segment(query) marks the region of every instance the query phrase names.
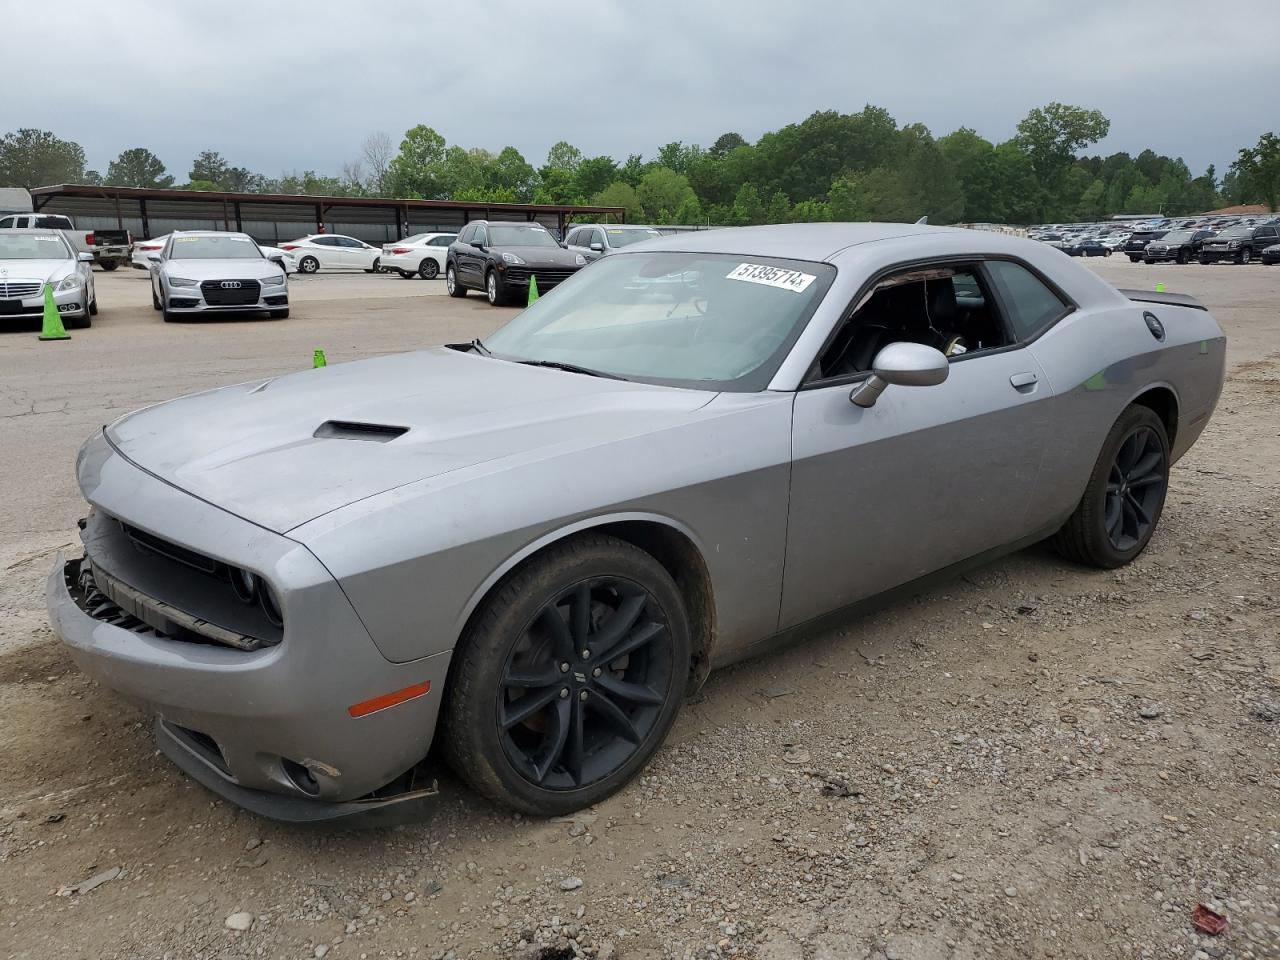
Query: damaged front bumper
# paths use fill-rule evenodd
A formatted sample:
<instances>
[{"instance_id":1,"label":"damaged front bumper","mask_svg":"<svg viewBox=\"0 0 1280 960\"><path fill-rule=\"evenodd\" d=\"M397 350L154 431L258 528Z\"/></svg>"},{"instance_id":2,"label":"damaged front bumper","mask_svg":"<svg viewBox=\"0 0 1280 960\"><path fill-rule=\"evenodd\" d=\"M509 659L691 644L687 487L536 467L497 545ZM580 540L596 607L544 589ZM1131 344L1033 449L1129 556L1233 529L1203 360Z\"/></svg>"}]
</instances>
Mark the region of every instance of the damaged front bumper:
<instances>
[{"instance_id":1,"label":"damaged front bumper","mask_svg":"<svg viewBox=\"0 0 1280 960\"><path fill-rule=\"evenodd\" d=\"M252 651L182 639L135 617L94 587L91 568L78 559L66 561L61 554L47 581L46 597L51 623L82 671L134 701L154 715L157 744L171 760L210 790L262 816L299 823L357 817L363 824L376 825L419 818L436 788L417 768L430 745L449 658L446 654L407 664L393 664L382 657L348 607L345 619L339 599L316 610L316 620L299 617L280 644ZM376 693L427 681L430 694L369 715L353 716L348 708Z\"/></svg>"}]
</instances>

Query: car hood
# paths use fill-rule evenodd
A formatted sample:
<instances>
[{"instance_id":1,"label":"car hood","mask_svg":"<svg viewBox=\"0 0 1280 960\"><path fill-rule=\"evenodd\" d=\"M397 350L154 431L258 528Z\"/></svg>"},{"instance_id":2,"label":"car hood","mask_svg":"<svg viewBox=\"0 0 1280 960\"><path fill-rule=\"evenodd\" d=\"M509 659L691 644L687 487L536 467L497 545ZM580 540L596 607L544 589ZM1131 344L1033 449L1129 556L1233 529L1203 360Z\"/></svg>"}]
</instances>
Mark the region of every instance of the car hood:
<instances>
[{"instance_id":1,"label":"car hood","mask_svg":"<svg viewBox=\"0 0 1280 960\"><path fill-rule=\"evenodd\" d=\"M167 275L196 280L217 279L258 279L281 274L279 266L266 258L260 260L254 259L198 259L165 261L164 268Z\"/></svg>"},{"instance_id":2,"label":"car hood","mask_svg":"<svg viewBox=\"0 0 1280 960\"><path fill-rule=\"evenodd\" d=\"M22 259L20 260L0 260L0 282L12 282L22 280L46 281L61 278L74 271L76 261L64 259L40 260Z\"/></svg>"},{"instance_id":3,"label":"car hood","mask_svg":"<svg viewBox=\"0 0 1280 960\"><path fill-rule=\"evenodd\" d=\"M280 534L328 512L396 487L488 461L550 456L683 423L716 395L710 392L654 386L523 365L440 348L337 365L180 398L132 413L105 428L107 439L119 454L161 480ZM354 429L351 424L383 427L382 435Z\"/></svg>"},{"instance_id":4,"label":"car hood","mask_svg":"<svg viewBox=\"0 0 1280 960\"><path fill-rule=\"evenodd\" d=\"M529 265L540 266L572 267L579 266L580 254L566 249L541 246L504 246L491 248L499 258L504 253L510 253L518 256Z\"/></svg>"}]
</instances>

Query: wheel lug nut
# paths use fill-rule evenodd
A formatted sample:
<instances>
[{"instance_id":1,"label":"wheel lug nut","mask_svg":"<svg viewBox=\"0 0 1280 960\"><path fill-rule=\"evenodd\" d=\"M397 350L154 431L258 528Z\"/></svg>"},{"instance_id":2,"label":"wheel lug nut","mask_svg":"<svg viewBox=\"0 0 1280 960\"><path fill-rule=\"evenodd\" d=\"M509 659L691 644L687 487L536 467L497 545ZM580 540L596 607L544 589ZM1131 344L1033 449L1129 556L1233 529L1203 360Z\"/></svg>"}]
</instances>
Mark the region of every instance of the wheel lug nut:
<instances>
[{"instance_id":1,"label":"wheel lug nut","mask_svg":"<svg viewBox=\"0 0 1280 960\"><path fill-rule=\"evenodd\" d=\"M559 668L561 673L565 673L569 672L570 668L570 664L566 662L561 663Z\"/></svg>"},{"instance_id":2,"label":"wheel lug nut","mask_svg":"<svg viewBox=\"0 0 1280 960\"><path fill-rule=\"evenodd\" d=\"M596 667L592 673L593 677L598 677L602 675L602 670L600 667Z\"/></svg>"},{"instance_id":3,"label":"wheel lug nut","mask_svg":"<svg viewBox=\"0 0 1280 960\"><path fill-rule=\"evenodd\" d=\"M588 691L582 690L579 696L580 700L584 701L588 699Z\"/></svg>"},{"instance_id":4,"label":"wheel lug nut","mask_svg":"<svg viewBox=\"0 0 1280 960\"><path fill-rule=\"evenodd\" d=\"M568 688L563 688L560 692L560 696L562 699L568 697L570 692Z\"/></svg>"},{"instance_id":5,"label":"wheel lug nut","mask_svg":"<svg viewBox=\"0 0 1280 960\"><path fill-rule=\"evenodd\" d=\"M581 654L583 660L589 659L591 654L589 650L584 649Z\"/></svg>"}]
</instances>

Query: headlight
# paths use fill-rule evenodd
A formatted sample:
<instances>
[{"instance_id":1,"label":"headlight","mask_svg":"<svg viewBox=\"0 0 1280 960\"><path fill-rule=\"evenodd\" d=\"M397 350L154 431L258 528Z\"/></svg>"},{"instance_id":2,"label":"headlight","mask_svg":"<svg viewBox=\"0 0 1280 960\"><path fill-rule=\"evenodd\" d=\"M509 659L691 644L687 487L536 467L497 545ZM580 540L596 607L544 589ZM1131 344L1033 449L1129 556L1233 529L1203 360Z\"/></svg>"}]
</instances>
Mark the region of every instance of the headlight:
<instances>
[{"instance_id":1,"label":"headlight","mask_svg":"<svg viewBox=\"0 0 1280 960\"><path fill-rule=\"evenodd\" d=\"M526 264L524 260L515 254L504 252L502 255L504 262L511 264L515 264L519 265Z\"/></svg>"},{"instance_id":2,"label":"headlight","mask_svg":"<svg viewBox=\"0 0 1280 960\"><path fill-rule=\"evenodd\" d=\"M196 284L196 280L174 277L167 277L167 283L172 287L194 287Z\"/></svg>"},{"instance_id":3,"label":"headlight","mask_svg":"<svg viewBox=\"0 0 1280 960\"><path fill-rule=\"evenodd\" d=\"M54 291L59 292L77 289L82 285L82 279L76 274L70 274L57 283Z\"/></svg>"},{"instance_id":4,"label":"headlight","mask_svg":"<svg viewBox=\"0 0 1280 960\"><path fill-rule=\"evenodd\" d=\"M576 264L580 266L585 265L587 262L585 258L582 254L578 254L576 258Z\"/></svg>"},{"instance_id":5,"label":"headlight","mask_svg":"<svg viewBox=\"0 0 1280 960\"><path fill-rule=\"evenodd\" d=\"M1240 247L1240 241L1236 240L1231 240L1228 244L1228 248L1233 249Z\"/></svg>"},{"instance_id":6,"label":"headlight","mask_svg":"<svg viewBox=\"0 0 1280 960\"><path fill-rule=\"evenodd\" d=\"M276 276L267 277L262 281L264 285L278 285L285 282L285 276L281 274Z\"/></svg>"}]
</instances>

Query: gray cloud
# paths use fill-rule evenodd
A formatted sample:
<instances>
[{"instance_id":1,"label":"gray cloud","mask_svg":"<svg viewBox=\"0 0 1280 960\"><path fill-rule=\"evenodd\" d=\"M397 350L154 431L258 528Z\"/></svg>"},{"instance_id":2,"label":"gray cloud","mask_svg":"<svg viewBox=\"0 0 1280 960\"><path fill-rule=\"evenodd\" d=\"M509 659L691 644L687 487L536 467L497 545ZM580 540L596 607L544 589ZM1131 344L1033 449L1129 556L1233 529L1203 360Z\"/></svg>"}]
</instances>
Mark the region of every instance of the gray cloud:
<instances>
[{"instance_id":1,"label":"gray cloud","mask_svg":"<svg viewBox=\"0 0 1280 960\"><path fill-rule=\"evenodd\" d=\"M1213 162L1221 175L1237 151L1274 125L1280 4L1209 5L1197 2L1092 6L996 0L885 5L820 0L782 4L760 0L596 0L588 4L486 2L309 0L292 4L229 0L198 4L185 2L78 5L73 19L44 41L9 45L0 130L35 125L81 143L99 171L125 147L146 146L182 180L196 151L216 148L231 162L269 175L300 168L334 174L369 131L385 130L397 140L407 127L426 122L453 143L497 149L512 143L537 165L555 140L567 139L589 154L646 154L672 139L708 144L727 130L751 139L821 108L854 112L869 102L887 108L900 123L923 122L938 136L965 125L996 141L1007 139L1027 110L1055 99L1103 110L1113 127L1100 152L1144 149L1183 156L1196 174ZM58 19L49 5L22 0L3 14L10 37L45 37Z\"/></svg>"}]
</instances>

